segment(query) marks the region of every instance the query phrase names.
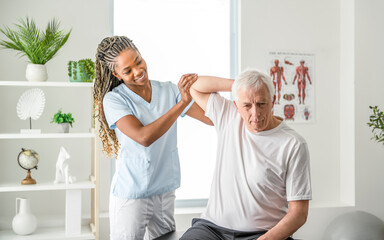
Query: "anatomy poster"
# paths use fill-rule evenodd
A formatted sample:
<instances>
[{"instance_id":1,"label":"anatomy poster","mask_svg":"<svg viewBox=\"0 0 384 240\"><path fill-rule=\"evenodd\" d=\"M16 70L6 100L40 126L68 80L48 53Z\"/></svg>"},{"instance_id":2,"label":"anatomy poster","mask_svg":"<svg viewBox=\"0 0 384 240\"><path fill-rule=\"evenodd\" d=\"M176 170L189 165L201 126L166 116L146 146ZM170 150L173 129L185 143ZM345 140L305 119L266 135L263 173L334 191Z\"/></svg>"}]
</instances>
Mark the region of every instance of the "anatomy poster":
<instances>
[{"instance_id":1,"label":"anatomy poster","mask_svg":"<svg viewBox=\"0 0 384 240\"><path fill-rule=\"evenodd\" d=\"M268 70L272 79L275 89L274 104L274 115L280 116L288 122L297 122L295 123L312 122L315 120L315 96L314 85L316 80L314 77L314 68L315 58L314 54L287 52L269 52L268 64L269 68Z\"/></svg>"}]
</instances>

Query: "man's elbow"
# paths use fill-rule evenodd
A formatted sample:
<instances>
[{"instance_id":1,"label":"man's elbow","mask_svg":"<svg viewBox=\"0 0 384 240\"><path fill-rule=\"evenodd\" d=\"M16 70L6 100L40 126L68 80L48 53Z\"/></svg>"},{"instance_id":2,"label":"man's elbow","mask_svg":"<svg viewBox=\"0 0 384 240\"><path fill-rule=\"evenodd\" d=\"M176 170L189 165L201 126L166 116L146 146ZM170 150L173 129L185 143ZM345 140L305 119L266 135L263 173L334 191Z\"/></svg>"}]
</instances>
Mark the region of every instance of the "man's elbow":
<instances>
[{"instance_id":1,"label":"man's elbow","mask_svg":"<svg viewBox=\"0 0 384 240\"><path fill-rule=\"evenodd\" d=\"M306 222L308 217L308 211L305 211L303 212L297 216L297 222L298 228L302 227Z\"/></svg>"},{"instance_id":2,"label":"man's elbow","mask_svg":"<svg viewBox=\"0 0 384 240\"><path fill-rule=\"evenodd\" d=\"M304 214L303 215L301 218L300 223L301 223L300 227L304 225L306 223L308 215L308 213Z\"/></svg>"}]
</instances>

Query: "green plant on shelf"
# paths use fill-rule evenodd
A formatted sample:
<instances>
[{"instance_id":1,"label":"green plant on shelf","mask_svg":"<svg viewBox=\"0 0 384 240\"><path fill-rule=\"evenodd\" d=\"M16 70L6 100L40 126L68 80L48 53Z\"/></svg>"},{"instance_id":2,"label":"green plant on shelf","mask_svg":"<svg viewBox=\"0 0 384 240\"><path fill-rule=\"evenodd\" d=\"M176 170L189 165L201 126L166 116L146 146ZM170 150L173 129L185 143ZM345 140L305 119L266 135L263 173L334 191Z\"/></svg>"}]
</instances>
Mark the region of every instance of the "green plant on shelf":
<instances>
[{"instance_id":1,"label":"green plant on shelf","mask_svg":"<svg viewBox=\"0 0 384 240\"><path fill-rule=\"evenodd\" d=\"M74 79L75 81L77 78L77 62L75 61L69 61L68 64L68 75L69 77Z\"/></svg>"},{"instance_id":2,"label":"green plant on shelf","mask_svg":"<svg viewBox=\"0 0 384 240\"><path fill-rule=\"evenodd\" d=\"M4 34L8 39L8 41L4 40L0 40L0 46L4 49L11 49L17 51L21 56L25 56L29 59L30 63L37 64L44 64L51 60L62 46L66 43L70 35L71 31L65 32L59 29L60 22L54 18L48 24L45 31L39 29L36 25L34 20L27 17L25 20L19 18L19 24L15 24L15 30L8 27L0 28L0 32Z\"/></svg>"},{"instance_id":3,"label":"green plant on shelf","mask_svg":"<svg viewBox=\"0 0 384 240\"><path fill-rule=\"evenodd\" d=\"M95 63L90 59L82 59L78 61L69 61L68 64L68 76L70 77L70 81L92 82L95 76Z\"/></svg>"},{"instance_id":4,"label":"green plant on shelf","mask_svg":"<svg viewBox=\"0 0 384 240\"><path fill-rule=\"evenodd\" d=\"M372 132L374 136L372 137L376 142L384 144L384 113L377 107L379 106L369 106L369 108L373 111L372 115L370 115L368 124L367 125L372 128Z\"/></svg>"},{"instance_id":5,"label":"green plant on shelf","mask_svg":"<svg viewBox=\"0 0 384 240\"><path fill-rule=\"evenodd\" d=\"M51 121L51 123L55 123L59 124L64 123L69 123L71 127L73 127L72 125L75 121L72 115L72 113L62 113L62 111L60 108L57 113L55 113Z\"/></svg>"}]
</instances>

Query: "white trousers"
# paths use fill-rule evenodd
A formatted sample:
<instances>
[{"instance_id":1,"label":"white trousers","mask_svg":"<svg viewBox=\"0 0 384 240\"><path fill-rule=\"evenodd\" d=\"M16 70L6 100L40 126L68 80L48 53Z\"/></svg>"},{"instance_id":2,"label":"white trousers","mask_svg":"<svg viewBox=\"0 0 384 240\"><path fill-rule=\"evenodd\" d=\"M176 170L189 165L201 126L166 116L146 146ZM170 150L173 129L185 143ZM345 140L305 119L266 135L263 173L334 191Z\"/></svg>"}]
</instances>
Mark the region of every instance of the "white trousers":
<instances>
[{"instance_id":1,"label":"white trousers","mask_svg":"<svg viewBox=\"0 0 384 240\"><path fill-rule=\"evenodd\" d=\"M174 209L175 191L170 192L142 199L123 199L116 197L112 194L110 194L110 202L109 206L110 220L110 240L142 240L144 239L149 240L154 239L171 231L175 231Z\"/></svg>"}]
</instances>

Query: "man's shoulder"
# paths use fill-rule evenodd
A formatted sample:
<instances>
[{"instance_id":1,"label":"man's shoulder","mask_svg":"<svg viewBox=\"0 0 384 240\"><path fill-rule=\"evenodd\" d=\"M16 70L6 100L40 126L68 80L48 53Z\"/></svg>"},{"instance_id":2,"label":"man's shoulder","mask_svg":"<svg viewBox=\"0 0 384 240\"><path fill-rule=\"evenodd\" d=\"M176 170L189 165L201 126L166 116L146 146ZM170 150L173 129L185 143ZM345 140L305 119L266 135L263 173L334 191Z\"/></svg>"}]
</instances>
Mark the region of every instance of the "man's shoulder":
<instances>
[{"instance_id":1,"label":"man's shoulder","mask_svg":"<svg viewBox=\"0 0 384 240\"><path fill-rule=\"evenodd\" d=\"M208 100L205 113L206 113L207 118L208 117L213 121L216 128L221 130L219 131L223 131L230 122L232 122L238 113L234 104L232 100L227 99L226 97L222 96L218 93L211 93Z\"/></svg>"},{"instance_id":2,"label":"man's shoulder","mask_svg":"<svg viewBox=\"0 0 384 240\"><path fill-rule=\"evenodd\" d=\"M235 106L233 101L223 96L216 92L212 93L211 93L209 97L208 104L214 105L214 107L221 107L227 110L234 108L235 110Z\"/></svg>"},{"instance_id":3,"label":"man's shoulder","mask_svg":"<svg viewBox=\"0 0 384 240\"><path fill-rule=\"evenodd\" d=\"M213 92L211 93L210 94L210 98L217 100L217 101L226 102L230 101L231 103L231 100L221 95L217 92Z\"/></svg>"},{"instance_id":4,"label":"man's shoulder","mask_svg":"<svg viewBox=\"0 0 384 240\"><path fill-rule=\"evenodd\" d=\"M280 124L281 126L279 130L280 133L287 138L289 138L293 140L295 140L299 143L306 143L306 141L302 135L300 134L295 130L289 126L287 125L285 121L282 121Z\"/></svg>"}]
</instances>

